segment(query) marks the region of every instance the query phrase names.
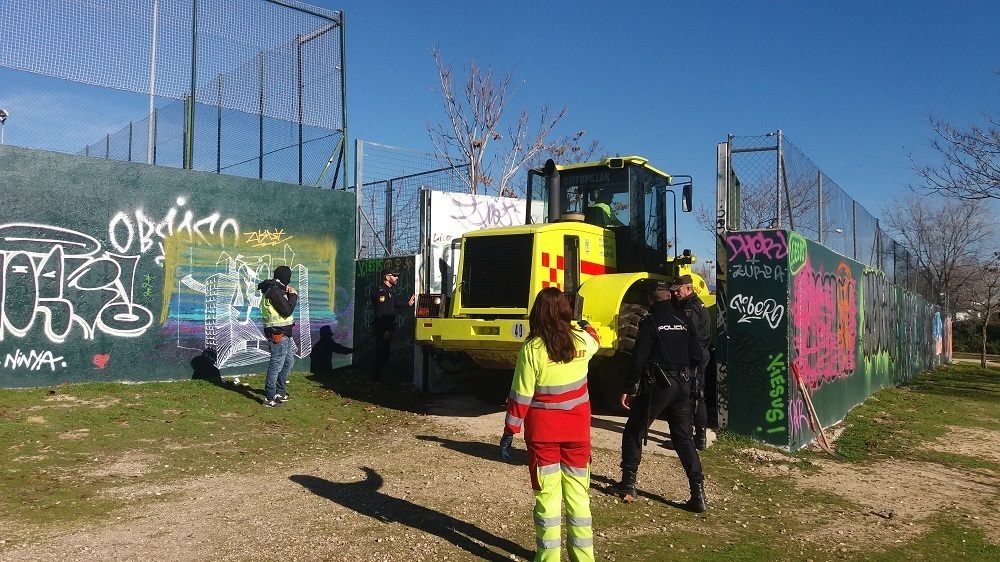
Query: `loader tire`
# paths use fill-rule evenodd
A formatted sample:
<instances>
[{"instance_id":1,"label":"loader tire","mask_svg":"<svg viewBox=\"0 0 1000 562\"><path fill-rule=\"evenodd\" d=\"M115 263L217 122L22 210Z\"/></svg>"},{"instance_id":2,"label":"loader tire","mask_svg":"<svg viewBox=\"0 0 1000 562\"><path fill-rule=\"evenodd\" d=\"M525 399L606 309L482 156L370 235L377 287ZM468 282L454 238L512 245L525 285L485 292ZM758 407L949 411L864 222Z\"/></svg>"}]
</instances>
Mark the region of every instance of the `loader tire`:
<instances>
[{"instance_id":1,"label":"loader tire","mask_svg":"<svg viewBox=\"0 0 1000 562\"><path fill-rule=\"evenodd\" d=\"M631 352L638 334L638 325L641 319L648 315L648 307L642 305L630 303L623 303L620 308L617 323L618 347L617 352Z\"/></svg>"}]
</instances>

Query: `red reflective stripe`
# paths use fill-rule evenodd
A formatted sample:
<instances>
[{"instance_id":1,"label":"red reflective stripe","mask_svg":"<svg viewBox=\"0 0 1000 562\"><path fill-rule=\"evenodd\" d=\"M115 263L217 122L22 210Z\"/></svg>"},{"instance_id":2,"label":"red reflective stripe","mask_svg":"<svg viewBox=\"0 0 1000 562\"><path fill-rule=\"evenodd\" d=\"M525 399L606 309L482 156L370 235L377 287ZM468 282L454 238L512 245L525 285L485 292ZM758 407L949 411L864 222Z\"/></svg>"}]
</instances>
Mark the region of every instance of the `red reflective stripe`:
<instances>
[{"instance_id":1,"label":"red reflective stripe","mask_svg":"<svg viewBox=\"0 0 1000 562\"><path fill-rule=\"evenodd\" d=\"M542 266L545 267L549 267L549 254L547 253L542 253Z\"/></svg>"},{"instance_id":2,"label":"red reflective stripe","mask_svg":"<svg viewBox=\"0 0 1000 562\"><path fill-rule=\"evenodd\" d=\"M557 269L563 270L565 266L564 265L564 257L562 256L557 256Z\"/></svg>"},{"instance_id":3,"label":"red reflective stripe","mask_svg":"<svg viewBox=\"0 0 1000 562\"><path fill-rule=\"evenodd\" d=\"M607 274L616 272L616 268L593 262L581 261L581 273L591 275Z\"/></svg>"}]
</instances>

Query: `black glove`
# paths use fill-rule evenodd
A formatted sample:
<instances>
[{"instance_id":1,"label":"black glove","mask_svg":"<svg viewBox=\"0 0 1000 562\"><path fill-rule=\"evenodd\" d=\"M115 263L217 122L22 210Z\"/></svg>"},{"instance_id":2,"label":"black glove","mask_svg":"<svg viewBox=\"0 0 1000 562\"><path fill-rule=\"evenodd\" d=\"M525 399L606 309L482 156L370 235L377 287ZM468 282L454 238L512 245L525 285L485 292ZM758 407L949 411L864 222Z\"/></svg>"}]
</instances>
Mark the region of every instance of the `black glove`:
<instances>
[{"instance_id":1,"label":"black glove","mask_svg":"<svg viewBox=\"0 0 1000 562\"><path fill-rule=\"evenodd\" d=\"M505 433L502 437L500 441L500 453L502 460L506 461L510 459L511 455L510 452L510 448L512 444L513 438L513 434Z\"/></svg>"},{"instance_id":2,"label":"black glove","mask_svg":"<svg viewBox=\"0 0 1000 562\"><path fill-rule=\"evenodd\" d=\"M577 321L577 323L581 329L587 330L585 329L591 324L587 321L582 319Z\"/></svg>"}]
</instances>

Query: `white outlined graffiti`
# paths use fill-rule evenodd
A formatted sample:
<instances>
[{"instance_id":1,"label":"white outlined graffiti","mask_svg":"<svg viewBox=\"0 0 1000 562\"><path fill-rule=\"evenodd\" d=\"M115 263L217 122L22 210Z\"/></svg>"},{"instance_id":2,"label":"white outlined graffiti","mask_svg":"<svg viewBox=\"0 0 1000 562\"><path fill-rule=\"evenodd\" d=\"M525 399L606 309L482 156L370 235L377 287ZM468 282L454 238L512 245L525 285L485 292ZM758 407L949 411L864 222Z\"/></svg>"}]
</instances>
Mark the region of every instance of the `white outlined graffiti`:
<instances>
[{"instance_id":1,"label":"white outlined graffiti","mask_svg":"<svg viewBox=\"0 0 1000 562\"><path fill-rule=\"evenodd\" d=\"M776 329L779 325L784 317L785 311L785 306L777 303L774 299L769 298L764 300L755 299L754 295L748 295L738 294L733 296L730 302L729 309L733 314L740 313L738 323L748 323L754 320L766 320L772 329Z\"/></svg>"},{"instance_id":2,"label":"white outlined graffiti","mask_svg":"<svg viewBox=\"0 0 1000 562\"><path fill-rule=\"evenodd\" d=\"M217 367L239 367L267 361L271 354L260 324L260 307L262 296L257 288L259 282L267 278L277 265L290 263L294 258L294 252L286 245L283 259L269 255L247 256L240 254L233 256L226 252L220 254L215 265L215 272L199 282L190 272L178 280L178 297L174 304L174 316L179 319L186 313L180 309L195 303L185 303L182 297L184 287L202 295L202 300L194 308L200 308L203 302L204 326L204 340L196 344L185 342L178 325L177 348L215 349ZM294 314L297 332L293 340L296 358L308 356L312 349L309 301L309 270L303 264L292 265L293 283L298 292L298 303Z\"/></svg>"},{"instance_id":3,"label":"white outlined graffiti","mask_svg":"<svg viewBox=\"0 0 1000 562\"><path fill-rule=\"evenodd\" d=\"M138 251L139 254L146 254L156 244L159 252L155 259L156 265L162 265L164 258L163 240L169 236L179 235L186 232L188 236L188 241L193 241L197 238L201 243L225 245L227 229L231 231L234 242L240 238L240 228L236 220L231 218L223 220L220 213L216 212L209 216L196 220L193 211L185 211L179 223L174 224L179 212L176 207L171 207L161 221L157 221L147 216L142 209L136 209L131 215L121 210L109 221L108 234L111 245L118 252L125 253ZM186 204L186 197L178 197L176 203L179 208ZM210 241L205 235L206 233L219 239Z\"/></svg>"},{"instance_id":4,"label":"white outlined graffiti","mask_svg":"<svg viewBox=\"0 0 1000 562\"><path fill-rule=\"evenodd\" d=\"M75 328L80 331L82 339L89 340L99 333L117 337L137 337L143 334L153 322L152 311L134 301L135 275L140 256L115 254L104 250L97 239L77 231L49 225L25 223L0 224L0 342L9 337L22 338L40 330L50 342L63 343Z\"/></svg>"}]
</instances>

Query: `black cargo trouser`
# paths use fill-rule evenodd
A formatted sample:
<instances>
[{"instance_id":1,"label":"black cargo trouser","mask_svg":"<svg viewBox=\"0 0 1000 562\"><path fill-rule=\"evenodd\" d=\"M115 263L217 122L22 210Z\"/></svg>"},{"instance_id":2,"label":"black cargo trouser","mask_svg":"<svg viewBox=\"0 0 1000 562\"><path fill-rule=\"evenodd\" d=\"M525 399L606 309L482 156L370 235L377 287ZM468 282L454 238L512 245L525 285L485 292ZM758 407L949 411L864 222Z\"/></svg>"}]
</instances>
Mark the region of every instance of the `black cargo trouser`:
<instances>
[{"instance_id":1,"label":"black cargo trouser","mask_svg":"<svg viewBox=\"0 0 1000 562\"><path fill-rule=\"evenodd\" d=\"M671 378L667 381L657 380L651 389L642 390L631 402L629 416L623 432L621 468L626 471L636 471L641 461L643 437L647 429L662 412L666 410L672 444L685 471L690 484L703 483L702 467L692 436L692 401L690 395L690 382L679 378Z\"/></svg>"},{"instance_id":2,"label":"black cargo trouser","mask_svg":"<svg viewBox=\"0 0 1000 562\"><path fill-rule=\"evenodd\" d=\"M390 360L393 330L381 329L377 329L375 333L375 354L373 360L373 365L372 376L375 381L381 380L383 368Z\"/></svg>"},{"instance_id":3,"label":"black cargo trouser","mask_svg":"<svg viewBox=\"0 0 1000 562\"><path fill-rule=\"evenodd\" d=\"M707 405L705 399L705 378L709 360L709 353L707 349L703 351L704 355L700 365L695 374L691 379L691 397L694 403L693 410L693 424L695 428L699 428L703 430L707 427L708 416L707 411Z\"/></svg>"}]
</instances>

